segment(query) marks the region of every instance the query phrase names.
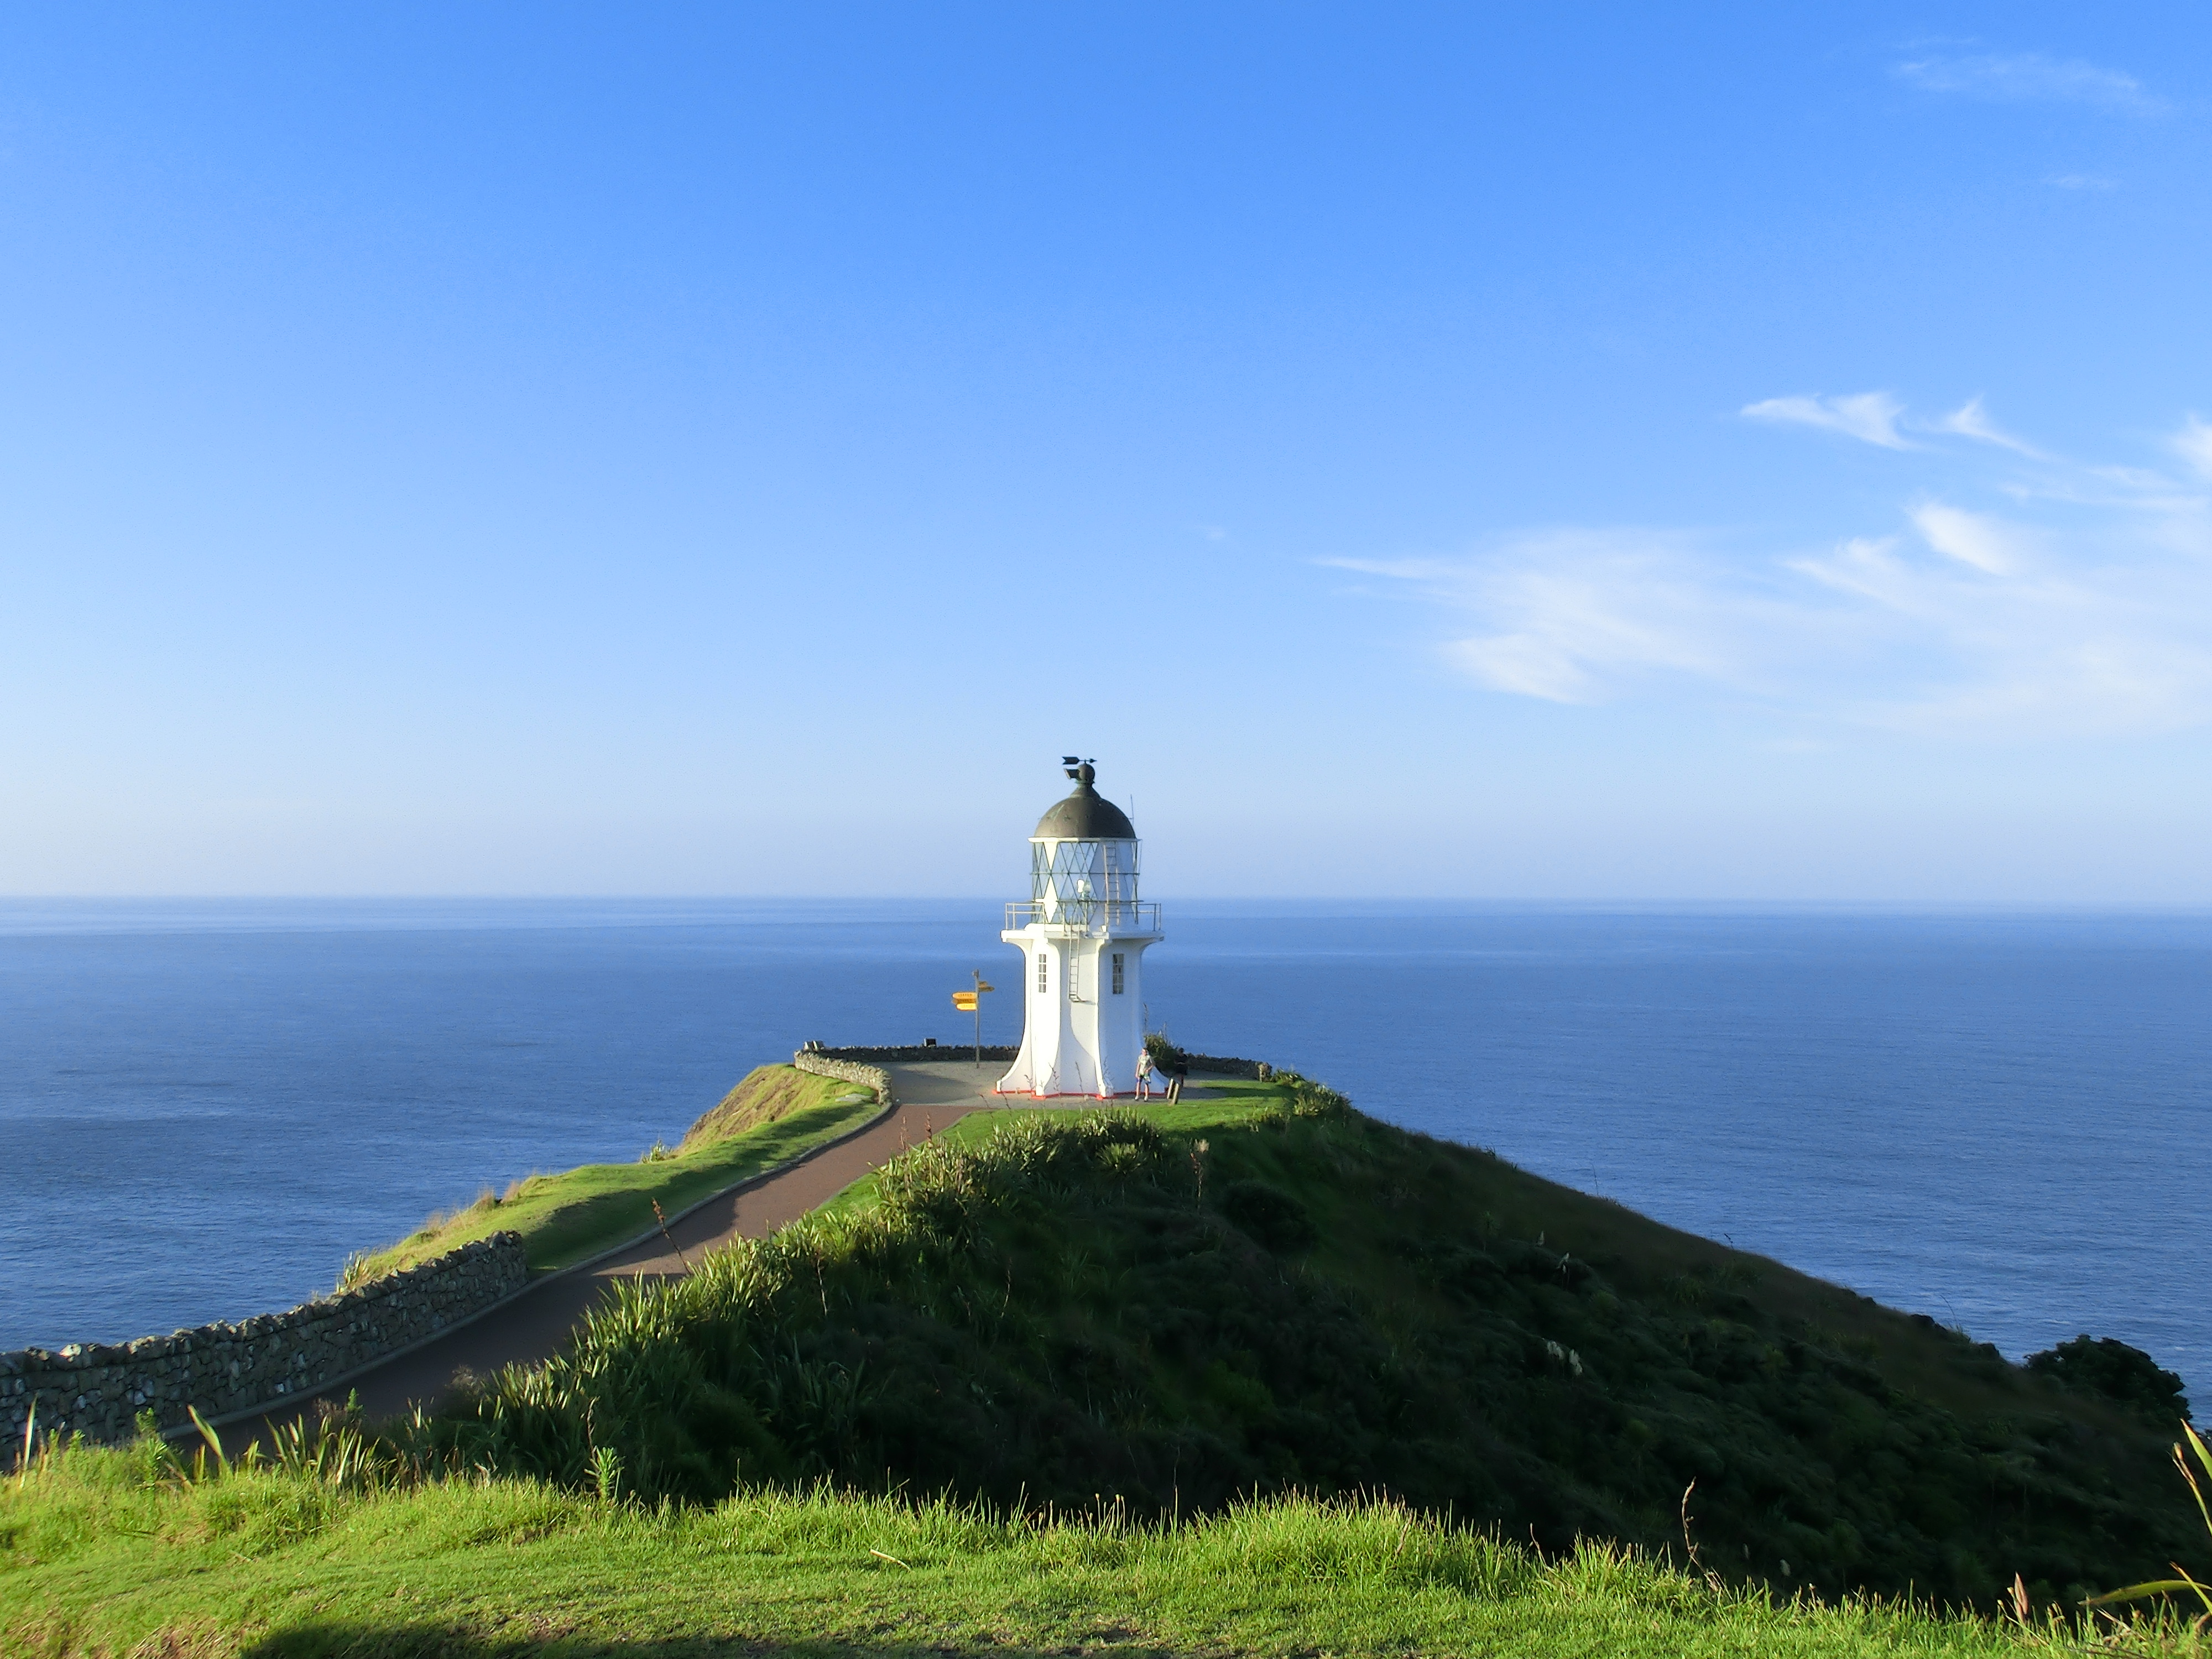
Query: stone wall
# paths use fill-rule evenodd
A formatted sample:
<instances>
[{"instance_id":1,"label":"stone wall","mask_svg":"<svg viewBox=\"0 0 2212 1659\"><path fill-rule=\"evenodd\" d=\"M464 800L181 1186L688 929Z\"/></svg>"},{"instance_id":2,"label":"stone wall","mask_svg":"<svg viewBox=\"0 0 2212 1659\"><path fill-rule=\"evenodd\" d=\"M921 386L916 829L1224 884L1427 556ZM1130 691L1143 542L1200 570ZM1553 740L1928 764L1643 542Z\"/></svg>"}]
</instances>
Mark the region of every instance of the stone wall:
<instances>
[{"instance_id":1,"label":"stone wall","mask_svg":"<svg viewBox=\"0 0 2212 1659\"><path fill-rule=\"evenodd\" d=\"M878 1103L887 1109L896 1103L889 1075L878 1066L836 1056L842 1052L874 1052L878 1051L830 1051L810 1048L799 1050L793 1055L793 1066L800 1071L860 1085L876 1091Z\"/></svg>"},{"instance_id":2,"label":"stone wall","mask_svg":"<svg viewBox=\"0 0 2212 1659\"><path fill-rule=\"evenodd\" d=\"M934 1045L910 1045L827 1048L811 1044L794 1060L803 1069L819 1069L807 1061L902 1063L974 1059L975 1045L951 1042ZM1267 1062L1248 1059L1187 1053L1185 1058L1192 1071L1266 1081L1273 1070ZM1012 1062L1018 1055L1018 1047L1011 1045L982 1045L981 1058L987 1061ZM847 1073L836 1072L822 1073L844 1078Z\"/></svg>"},{"instance_id":3,"label":"stone wall","mask_svg":"<svg viewBox=\"0 0 2212 1659\"><path fill-rule=\"evenodd\" d=\"M1262 1081L1270 1080L1276 1069L1266 1062L1248 1059L1208 1055L1179 1049L1169 1044L1170 1055L1180 1054L1189 1071ZM1172 1069L1171 1058L1167 1067Z\"/></svg>"},{"instance_id":4,"label":"stone wall","mask_svg":"<svg viewBox=\"0 0 2212 1659\"><path fill-rule=\"evenodd\" d=\"M1194 1053L1186 1053L1186 1061L1191 1071L1265 1081L1272 1077L1273 1068L1267 1062L1239 1058L1206 1055Z\"/></svg>"},{"instance_id":5,"label":"stone wall","mask_svg":"<svg viewBox=\"0 0 2212 1659\"><path fill-rule=\"evenodd\" d=\"M975 1044L955 1042L933 1045L912 1045L828 1048L810 1047L800 1052L819 1058L851 1061L904 1063L941 1060L974 1060L976 1051ZM982 1045L981 1056L986 1060L1012 1061L1019 1053L1017 1046Z\"/></svg>"},{"instance_id":6,"label":"stone wall","mask_svg":"<svg viewBox=\"0 0 2212 1659\"><path fill-rule=\"evenodd\" d=\"M33 1404L37 1439L52 1431L82 1432L89 1442L115 1442L132 1437L137 1413L151 1408L162 1431L190 1427L189 1406L210 1421L309 1394L484 1310L523 1287L528 1270L520 1233L506 1231L349 1291L236 1324L217 1323L118 1346L73 1345L54 1352L35 1348L0 1355L0 1468L18 1457Z\"/></svg>"}]
</instances>

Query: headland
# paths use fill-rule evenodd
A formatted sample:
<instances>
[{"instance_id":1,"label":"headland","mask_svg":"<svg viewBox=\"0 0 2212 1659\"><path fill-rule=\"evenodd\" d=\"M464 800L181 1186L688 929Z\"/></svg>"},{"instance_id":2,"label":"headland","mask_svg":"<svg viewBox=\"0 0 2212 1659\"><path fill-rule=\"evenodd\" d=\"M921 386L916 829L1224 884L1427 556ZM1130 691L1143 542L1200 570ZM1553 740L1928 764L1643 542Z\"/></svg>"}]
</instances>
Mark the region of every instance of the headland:
<instances>
[{"instance_id":1,"label":"headland","mask_svg":"<svg viewBox=\"0 0 2212 1659\"><path fill-rule=\"evenodd\" d=\"M212 1466L234 1484L283 1478L350 1495L300 1537L461 1504L457 1480L561 1516L553 1531L628 1551L625 1516L712 1516L846 1535L870 1527L910 1549L912 1530L970 1541L921 1553L996 1572L1049 1537L1147 1538L1164 1571L1240 1535L1256 1548L1344 1549L1384 1525L1444 1581L1485 1576L1558 1595L1570 1571L1708 1601L1702 1620L1760 1619L1759 1608L1906 1596L1951 1608L2069 1607L2203 1547L2165 1456L2184 1407L2171 1376L2117 1344L2024 1368L1955 1331L1532 1176L1487 1153L1395 1129L1307 1079L1199 1073L1181 1104L1007 1108L957 1054L877 1067L892 1098L848 1099L857 1078L763 1067L706 1115L675 1153L635 1167L665 1173L719 1147L722 1173L785 1153L612 1250L574 1262L588 1214L617 1226L612 1176L542 1178L398 1251L516 1237L534 1277L491 1313L337 1392L313 1394L216 1447L152 1440L107 1453L47 1444L9 1502L12 1538L44 1522L36 1492L144 1474L135 1505L201 1504ZM164 1547L154 1539L57 1547L56 1565L156 1618L199 1605L155 1590ZM15 1629L64 1581L19 1559L1 1582Z\"/></svg>"}]
</instances>

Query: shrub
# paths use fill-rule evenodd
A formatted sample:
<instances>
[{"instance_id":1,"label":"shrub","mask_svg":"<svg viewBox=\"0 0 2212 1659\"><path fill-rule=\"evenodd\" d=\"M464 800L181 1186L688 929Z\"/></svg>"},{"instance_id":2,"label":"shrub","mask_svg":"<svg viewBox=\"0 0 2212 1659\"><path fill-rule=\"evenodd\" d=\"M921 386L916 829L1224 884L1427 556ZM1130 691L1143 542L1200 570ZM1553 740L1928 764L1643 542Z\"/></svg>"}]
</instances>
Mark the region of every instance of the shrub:
<instances>
[{"instance_id":1,"label":"shrub","mask_svg":"<svg viewBox=\"0 0 2212 1659\"><path fill-rule=\"evenodd\" d=\"M1221 1211L1233 1224L1272 1250L1285 1254L1305 1247L1315 1241L1318 1231L1305 1206L1290 1194L1258 1179L1232 1181L1221 1191Z\"/></svg>"},{"instance_id":2,"label":"shrub","mask_svg":"<svg viewBox=\"0 0 2212 1659\"><path fill-rule=\"evenodd\" d=\"M2100 1397L2158 1422L2191 1421L2190 1404L2183 1393L2183 1381L2176 1373L2161 1369L2148 1353L2112 1338L2093 1339L2086 1334L2031 1357L2024 1363L2029 1370L2050 1377L2069 1390Z\"/></svg>"}]
</instances>

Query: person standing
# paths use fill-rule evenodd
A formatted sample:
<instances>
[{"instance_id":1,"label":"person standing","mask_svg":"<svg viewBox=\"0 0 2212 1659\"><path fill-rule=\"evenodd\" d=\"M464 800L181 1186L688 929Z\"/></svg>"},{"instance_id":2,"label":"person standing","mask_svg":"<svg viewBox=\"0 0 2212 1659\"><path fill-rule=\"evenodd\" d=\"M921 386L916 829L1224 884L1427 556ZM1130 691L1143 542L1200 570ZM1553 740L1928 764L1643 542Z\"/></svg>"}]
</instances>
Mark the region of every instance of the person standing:
<instances>
[{"instance_id":1,"label":"person standing","mask_svg":"<svg viewBox=\"0 0 2212 1659\"><path fill-rule=\"evenodd\" d=\"M1151 1086L1154 1073L1153 1063L1149 1050L1140 1052L1136 1070L1136 1096L1139 1100L1149 1100L1151 1093Z\"/></svg>"}]
</instances>

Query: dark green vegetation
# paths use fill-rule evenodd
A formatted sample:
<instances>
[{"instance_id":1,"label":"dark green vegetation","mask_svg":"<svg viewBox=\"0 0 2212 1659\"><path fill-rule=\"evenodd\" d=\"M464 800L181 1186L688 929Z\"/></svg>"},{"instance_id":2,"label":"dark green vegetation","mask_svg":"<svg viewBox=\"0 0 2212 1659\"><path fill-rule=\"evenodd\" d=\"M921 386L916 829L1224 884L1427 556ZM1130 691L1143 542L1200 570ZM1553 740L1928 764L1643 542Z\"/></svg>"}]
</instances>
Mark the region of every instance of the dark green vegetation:
<instances>
[{"instance_id":1,"label":"dark green vegetation","mask_svg":"<svg viewBox=\"0 0 2212 1659\"><path fill-rule=\"evenodd\" d=\"M712 1256L690 1279L630 1293L596 1320L570 1357L494 1380L480 1395L414 1431L415 1455L610 1492L712 1504L744 1483L836 1482L1081 1510L1103 1493L1145 1516L1215 1510L1255 1492L1379 1492L1559 1552L1585 1536L1680 1552L1687 1524L1704 1565L1729 1578L1834 1595L1856 1589L1988 1606L2020 1575L2039 1602L2069 1601L2201 1557L2204 1540L2166 1459L2175 1427L2009 1364L1954 1333L1534 1178L1485 1153L1415 1137L1356 1114L1329 1092L1292 1079L1176 1110L976 1114L803 1223Z\"/></svg>"},{"instance_id":2,"label":"dark green vegetation","mask_svg":"<svg viewBox=\"0 0 2212 1659\"><path fill-rule=\"evenodd\" d=\"M2031 1357L2026 1363L2029 1370L2051 1379L2069 1390L2118 1404L2164 1428L2191 1415L2179 1376L2159 1367L2148 1354L2112 1339L2094 1339L2085 1334L2051 1350Z\"/></svg>"},{"instance_id":3,"label":"dark green vegetation","mask_svg":"<svg viewBox=\"0 0 2212 1659\"><path fill-rule=\"evenodd\" d=\"M551 1271L584 1261L655 1228L654 1202L670 1217L709 1195L797 1157L863 1124L879 1109L872 1091L848 1083L802 1073L787 1065L758 1067L693 1126L675 1153L657 1147L637 1163L585 1165L558 1175L532 1175L512 1183L502 1195L486 1188L471 1205L447 1215L432 1216L422 1229L381 1251L358 1255L348 1261L340 1288L394 1272L503 1230L521 1232L532 1271Z\"/></svg>"}]
</instances>

